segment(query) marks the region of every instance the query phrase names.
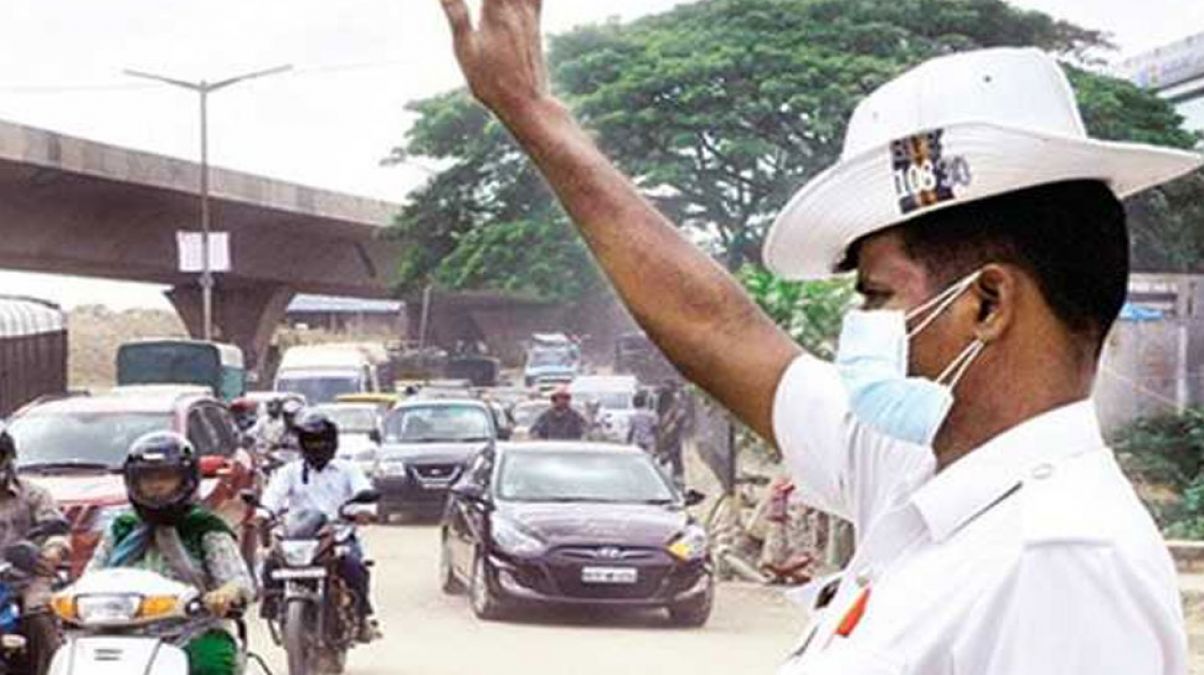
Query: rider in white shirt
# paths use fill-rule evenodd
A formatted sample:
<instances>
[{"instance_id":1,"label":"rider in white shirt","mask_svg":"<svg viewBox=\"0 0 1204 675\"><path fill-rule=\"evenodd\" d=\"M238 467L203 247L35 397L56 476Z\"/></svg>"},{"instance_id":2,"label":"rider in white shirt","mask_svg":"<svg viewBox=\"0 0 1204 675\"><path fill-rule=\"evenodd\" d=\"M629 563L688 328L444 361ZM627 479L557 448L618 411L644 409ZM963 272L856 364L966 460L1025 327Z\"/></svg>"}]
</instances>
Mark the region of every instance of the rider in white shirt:
<instances>
[{"instance_id":1,"label":"rider in white shirt","mask_svg":"<svg viewBox=\"0 0 1204 675\"><path fill-rule=\"evenodd\" d=\"M273 474L261 498L261 504L272 512L312 510L320 511L332 522L339 521L341 507L358 494L372 489L371 482L356 464L335 458L338 446L338 428L326 415L318 411L304 410L296 415L295 427L302 457L282 467ZM377 632L370 597L370 580L361 543L354 537L348 541L352 552L339 560L339 573L357 597L361 624L359 639L364 642L371 641ZM375 518L376 505L350 505L342 512L353 516L357 523L366 524ZM271 588L270 572L272 564L265 567L265 586Z\"/></svg>"}]
</instances>

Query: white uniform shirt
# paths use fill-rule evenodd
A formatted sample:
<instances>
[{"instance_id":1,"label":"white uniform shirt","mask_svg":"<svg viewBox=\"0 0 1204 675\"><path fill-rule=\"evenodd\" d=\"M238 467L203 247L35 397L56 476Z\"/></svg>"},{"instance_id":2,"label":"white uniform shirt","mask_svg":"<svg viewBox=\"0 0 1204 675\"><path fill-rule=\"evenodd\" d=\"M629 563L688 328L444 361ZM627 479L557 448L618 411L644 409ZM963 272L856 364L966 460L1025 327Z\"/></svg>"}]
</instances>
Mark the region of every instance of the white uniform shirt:
<instances>
[{"instance_id":1,"label":"white uniform shirt","mask_svg":"<svg viewBox=\"0 0 1204 675\"><path fill-rule=\"evenodd\" d=\"M305 468L303 460L293 461L279 468L272 476L261 498L262 505L273 512L278 512L286 507L291 511L311 509L321 511L334 523L339 519L339 508L357 493L372 489L371 482L357 465L347 460L333 459L320 472L311 467ZM375 512L375 506L358 505L347 510L351 512Z\"/></svg>"},{"instance_id":2,"label":"white uniform shirt","mask_svg":"<svg viewBox=\"0 0 1204 675\"><path fill-rule=\"evenodd\" d=\"M804 501L853 521L858 549L825 608L815 610L799 649L781 669L784 675L1185 675L1187 645L1174 565L1159 532L1102 440L1092 404L1087 400L1034 417L996 437L936 474L932 450L883 437L852 419L845 390L834 366L805 355L790 366L779 385L774 408L774 431ZM823 582L809 589L814 598Z\"/></svg>"}]
</instances>

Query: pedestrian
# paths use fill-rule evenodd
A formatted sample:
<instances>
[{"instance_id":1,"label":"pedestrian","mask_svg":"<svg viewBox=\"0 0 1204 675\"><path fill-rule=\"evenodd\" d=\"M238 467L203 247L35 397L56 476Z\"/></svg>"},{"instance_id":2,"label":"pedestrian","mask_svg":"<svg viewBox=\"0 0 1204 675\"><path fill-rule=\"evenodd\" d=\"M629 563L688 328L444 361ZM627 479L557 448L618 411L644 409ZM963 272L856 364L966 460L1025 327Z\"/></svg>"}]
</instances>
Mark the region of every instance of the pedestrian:
<instances>
[{"instance_id":1,"label":"pedestrian","mask_svg":"<svg viewBox=\"0 0 1204 675\"><path fill-rule=\"evenodd\" d=\"M572 395L566 386L560 386L551 393L551 407L540 415L531 427L531 432L532 437L543 440L580 440L584 438L588 425L586 419L572 407Z\"/></svg>"},{"instance_id":2,"label":"pedestrian","mask_svg":"<svg viewBox=\"0 0 1204 675\"><path fill-rule=\"evenodd\" d=\"M684 478L685 470L683 456L683 446L688 418L686 406L686 399L679 388L671 386L662 391L658 401L659 426L657 440L657 454L663 464L669 468L672 477L679 486L684 486Z\"/></svg>"},{"instance_id":3,"label":"pedestrian","mask_svg":"<svg viewBox=\"0 0 1204 675\"><path fill-rule=\"evenodd\" d=\"M1185 674L1187 645L1174 565L1155 525L1104 444L1090 397L1102 344L1126 297L1129 246L1121 198L1189 172L1202 164L1195 153L1088 139L1066 75L1052 58L1036 49L998 48L937 57L873 91L852 113L840 159L797 192L768 233L764 259L771 269L791 279L821 278L837 270L854 270L865 305L845 317L835 365L803 352L747 295L735 279L687 240L607 159L550 90L539 28L541 0L485 0L476 26L464 0L443 0L462 70L475 97L493 111L544 174L630 312L680 370L783 452L802 501L853 521L857 548L846 570L813 596L811 624L781 672L791 674Z\"/></svg>"},{"instance_id":4,"label":"pedestrian","mask_svg":"<svg viewBox=\"0 0 1204 675\"><path fill-rule=\"evenodd\" d=\"M642 390L636 393L633 398L634 410L630 416L627 439L627 443L639 447L648 453L655 456L657 451L658 415L648 408L648 393Z\"/></svg>"}]
</instances>

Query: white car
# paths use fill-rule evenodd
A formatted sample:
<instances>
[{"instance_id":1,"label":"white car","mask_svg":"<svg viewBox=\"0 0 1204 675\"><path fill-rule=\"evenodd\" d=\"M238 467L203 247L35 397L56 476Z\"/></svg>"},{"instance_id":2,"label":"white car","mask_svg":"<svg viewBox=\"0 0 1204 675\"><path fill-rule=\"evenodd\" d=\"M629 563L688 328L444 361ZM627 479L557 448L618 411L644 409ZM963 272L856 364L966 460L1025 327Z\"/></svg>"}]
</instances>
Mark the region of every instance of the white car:
<instances>
[{"instance_id":1,"label":"white car","mask_svg":"<svg viewBox=\"0 0 1204 675\"><path fill-rule=\"evenodd\" d=\"M337 456L341 459L352 461L361 467L367 476L371 478L376 468L381 438L381 423L380 406L373 403L333 403L314 406L314 409L326 414L339 428L339 445Z\"/></svg>"}]
</instances>

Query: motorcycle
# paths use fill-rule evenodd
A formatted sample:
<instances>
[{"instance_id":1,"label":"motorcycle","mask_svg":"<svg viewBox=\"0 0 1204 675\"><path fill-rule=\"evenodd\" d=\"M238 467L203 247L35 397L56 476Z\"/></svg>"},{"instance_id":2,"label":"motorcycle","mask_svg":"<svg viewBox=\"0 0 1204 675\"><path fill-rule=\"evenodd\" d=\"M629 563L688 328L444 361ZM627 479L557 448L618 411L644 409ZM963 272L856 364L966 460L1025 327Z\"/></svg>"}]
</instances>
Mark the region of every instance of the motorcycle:
<instances>
[{"instance_id":1,"label":"motorcycle","mask_svg":"<svg viewBox=\"0 0 1204 675\"><path fill-rule=\"evenodd\" d=\"M27 649L29 641L21 631L22 623L26 622L31 615L24 606L23 599L26 591L40 575L37 570L41 548L38 543L49 537L69 534L70 526L66 521L54 520L34 526L27 534L27 539L16 542L5 547L0 565L0 675L11 675L37 672L37 665ZM61 586L66 581L66 572L60 569L52 579L51 590ZM48 659L48 655L35 655L40 659Z\"/></svg>"},{"instance_id":2,"label":"motorcycle","mask_svg":"<svg viewBox=\"0 0 1204 675\"><path fill-rule=\"evenodd\" d=\"M355 528L346 512L349 506L371 504L380 500L380 494L369 489L356 495L341 506L339 521L333 523L320 511L304 510L273 513L262 507L253 493L243 493L243 499L249 506L266 512L272 543L268 566L271 580L278 583L265 589L265 605L270 608L266 617L272 640L286 650L289 675L309 675L313 673L340 673L344 670L347 652L356 645L360 619L356 610L354 594L337 573L339 559L351 553Z\"/></svg>"},{"instance_id":3,"label":"motorcycle","mask_svg":"<svg viewBox=\"0 0 1204 675\"><path fill-rule=\"evenodd\" d=\"M127 675L132 672L150 675L189 675L189 663L185 647L190 641L210 630L223 627L224 620L208 612L201 600L201 591L190 585L172 580L150 571L133 568L111 568L87 573L54 596L51 605L61 621L77 629L54 655L47 675ZM245 623L236 618L239 654L236 672L245 673L248 655Z\"/></svg>"}]
</instances>

